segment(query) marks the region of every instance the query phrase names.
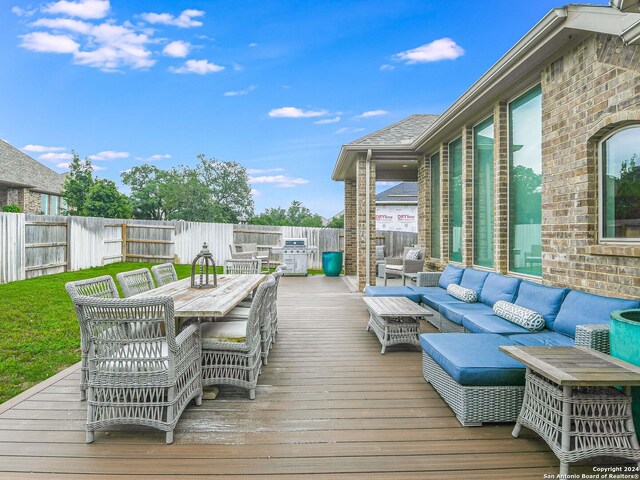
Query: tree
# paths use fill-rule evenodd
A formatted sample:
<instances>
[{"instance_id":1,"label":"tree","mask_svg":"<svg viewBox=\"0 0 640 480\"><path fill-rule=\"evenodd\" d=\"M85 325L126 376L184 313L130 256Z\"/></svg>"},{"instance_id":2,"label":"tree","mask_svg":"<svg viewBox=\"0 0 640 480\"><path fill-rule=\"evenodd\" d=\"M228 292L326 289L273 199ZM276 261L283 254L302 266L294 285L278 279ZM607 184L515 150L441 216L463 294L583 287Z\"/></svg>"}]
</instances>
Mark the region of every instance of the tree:
<instances>
[{"instance_id":1,"label":"tree","mask_svg":"<svg viewBox=\"0 0 640 480\"><path fill-rule=\"evenodd\" d=\"M145 164L140 166L136 166L121 174L122 182L130 187L130 201L133 208L133 213L136 218L158 220L162 220L166 219L168 214L163 190L169 173L151 165Z\"/></svg>"},{"instance_id":2,"label":"tree","mask_svg":"<svg viewBox=\"0 0 640 480\"><path fill-rule=\"evenodd\" d=\"M228 162L220 161L214 158L207 159L203 153L197 156L200 161L196 168L197 175L208 189L214 205L214 217L210 220L218 222L239 223L240 219L253 217L254 206L249 179L246 169L240 164L236 162Z\"/></svg>"},{"instance_id":3,"label":"tree","mask_svg":"<svg viewBox=\"0 0 640 480\"><path fill-rule=\"evenodd\" d=\"M110 180L100 179L95 181L89 189L86 196L83 213L83 215L107 218L130 218L132 209L127 197L119 192L114 182Z\"/></svg>"},{"instance_id":4,"label":"tree","mask_svg":"<svg viewBox=\"0 0 640 480\"><path fill-rule=\"evenodd\" d=\"M294 200L287 210L281 207L275 208L268 208L263 213L256 216L251 220L252 224L262 225L289 226L322 227L323 221L321 216L313 213L299 201Z\"/></svg>"},{"instance_id":5,"label":"tree","mask_svg":"<svg viewBox=\"0 0 640 480\"><path fill-rule=\"evenodd\" d=\"M93 178L93 169L89 159L81 160L77 154L73 151L73 159L69 166L69 172L66 177L63 185L62 196L65 200L67 206L64 212L66 214L75 216L84 214L85 205L88 193L95 182Z\"/></svg>"},{"instance_id":6,"label":"tree","mask_svg":"<svg viewBox=\"0 0 640 480\"><path fill-rule=\"evenodd\" d=\"M337 215L331 218L326 226L328 228L340 228L340 229L344 228L344 215Z\"/></svg>"},{"instance_id":7,"label":"tree","mask_svg":"<svg viewBox=\"0 0 640 480\"><path fill-rule=\"evenodd\" d=\"M216 221L216 206L211 197L209 190L199 177L196 171L187 167L182 166L169 171L164 177L164 182L159 190L167 212L166 218L170 220L179 220L207 222Z\"/></svg>"}]
</instances>

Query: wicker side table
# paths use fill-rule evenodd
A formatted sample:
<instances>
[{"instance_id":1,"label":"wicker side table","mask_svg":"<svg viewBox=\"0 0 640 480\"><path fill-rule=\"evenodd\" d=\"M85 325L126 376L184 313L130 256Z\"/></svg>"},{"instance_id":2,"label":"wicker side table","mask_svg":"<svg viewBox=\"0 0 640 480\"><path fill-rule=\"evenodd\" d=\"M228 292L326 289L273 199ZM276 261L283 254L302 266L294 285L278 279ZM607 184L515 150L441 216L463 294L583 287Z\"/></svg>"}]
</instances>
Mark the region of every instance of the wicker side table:
<instances>
[{"instance_id":1,"label":"wicker side table","mask_svg":"<svg viewBox=\"0 0 640 480\"><path fill-rule=\"evenodd\" d=\"M636 436L631 410L630 386L640 384L640 368L585 347L512 347L499 347L505 353L527 366L525 391L522 408L513 431L513 436L518 437L522 426L528 427L543 438L560 461L560 475L568 474L569 463L597 456L620 457L640 461L640 446ZM612 385L624 385L624 392L612 387Z\"/></svg>"}]
</instances>

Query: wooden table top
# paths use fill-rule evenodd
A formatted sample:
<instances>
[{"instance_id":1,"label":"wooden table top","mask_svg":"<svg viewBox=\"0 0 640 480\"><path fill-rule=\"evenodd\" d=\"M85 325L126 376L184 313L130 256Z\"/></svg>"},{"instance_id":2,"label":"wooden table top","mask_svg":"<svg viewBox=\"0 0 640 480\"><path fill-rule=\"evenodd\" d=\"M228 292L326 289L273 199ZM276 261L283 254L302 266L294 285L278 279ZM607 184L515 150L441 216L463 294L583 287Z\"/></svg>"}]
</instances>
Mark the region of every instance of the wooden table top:
<instances>
[{"instance_id":1,"label":"wooden table top","mask_svg":"<svg viewBox=\"0 0 640 480\"><path fill-rule=\"evenodd\" d=\"M138 298L160 296L170 296L174 301L175 317L221 317L226 315L254 290L266 277L261 274L245 274L241 275L218 275L218 284L216 288L202 289L190 288L190 278L183 279L133 296L132 298Z\"/></svg>"},{"instance_id":2,"label":"wooden table top","mask_svg":"<svg viewBox=\"0 0 640 480\"><path fill-rule=\"evenodd\" d=\"M370 311L381 317L413 317L418 316L425 317L432 316L432 313L427 310L416 303L404 297L362 297Z\"/></svg>"},{"instance_id":3,"label":"wooden table top","mask_svg":"<svg viewBox=\"0 0 640 480\"><path fill-rule=\"evenodd\" d=\"M640 367L586 347L543 347L501 346L501 351L557 384L563 386L627 386L640 385Z\"/></svg>"}]
</instances>

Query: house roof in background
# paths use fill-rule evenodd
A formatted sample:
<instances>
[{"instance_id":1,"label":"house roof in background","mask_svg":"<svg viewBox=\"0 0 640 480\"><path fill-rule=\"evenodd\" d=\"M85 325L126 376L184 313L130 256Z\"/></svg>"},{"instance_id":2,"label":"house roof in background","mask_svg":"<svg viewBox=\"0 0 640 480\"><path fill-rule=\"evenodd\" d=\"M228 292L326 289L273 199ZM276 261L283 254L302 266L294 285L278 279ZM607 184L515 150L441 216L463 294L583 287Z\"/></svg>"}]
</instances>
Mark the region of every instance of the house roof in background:
<instances>
[{"instance_id":1,"label":"house roof in background","mask_svg":"<svg viewBox=\"0 0 640 480\"><path fill-rule=\"evenodd\" d=\"M438 116L434 114L414 114L384 128L362 137L346 145L349 146L389 146L410 145L426 131L428 127L434 123Z\"/></svg>"},{"instance_id":2,"label":"house roof in background","mask_svg":"<svg viewBox=\"0 0 640 480\"><path fill-rule=\"evenodd\" d=\"M0 140L0 184L24 187L46 193L60 194L65 177L42 164L36 160L4 141Z\"/></svg>"},{"instance_id":3,"label":"house roof in background","mask_svg":"<svg viewBox=\"0 0 640 480\"><path fill-rule=\"evenodd\" d=\"M388 189L381 192L376 195L376 203L403 204L417 204L418 198L418 186L417 182L403 182Z\"/></svg>"}]
</instances>

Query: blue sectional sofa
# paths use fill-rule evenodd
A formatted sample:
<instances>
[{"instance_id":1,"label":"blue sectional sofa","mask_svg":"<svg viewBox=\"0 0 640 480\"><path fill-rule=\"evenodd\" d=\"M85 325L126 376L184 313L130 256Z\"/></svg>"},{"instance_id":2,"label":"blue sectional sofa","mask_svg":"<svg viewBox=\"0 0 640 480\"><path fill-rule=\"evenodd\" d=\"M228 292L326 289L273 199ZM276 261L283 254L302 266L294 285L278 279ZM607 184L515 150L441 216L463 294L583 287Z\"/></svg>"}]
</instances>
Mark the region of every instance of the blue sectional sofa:
<instances>
[{"instance_id":1,"label":"blue sectional sofa","mask_svg":"<svg viewBox=\"0 0 640 480\"><path fill-rule=\"evenodd\" d=\"M418 275L417 286L397 287L367 287L365 294L371 296L404 296L422 304L434 314L430 320L443 334L422 334L419 341L423 351L423 375L453 409L461 423L466 426L480 425L484 422L514 422L520 410L524 388L525 367L498 350L500 346L518 345L533 346L563 346L582 345L609 353L608 326L611 311L638 308L640 304L638 300L611 298L563 288L554 288L515 278L469 268L461 268L450 265L442 272L423 272ZM538 312L544 320L544 329L534 332L494 314L493 305L500 299ZM451 283L475 290L478 302L466 303L448 294L445 288Z\"/></svg>"}]
</instances>

